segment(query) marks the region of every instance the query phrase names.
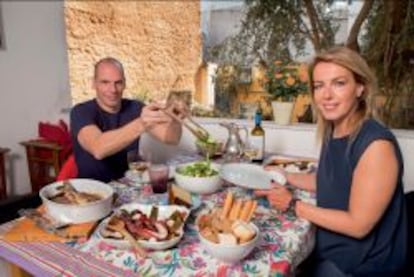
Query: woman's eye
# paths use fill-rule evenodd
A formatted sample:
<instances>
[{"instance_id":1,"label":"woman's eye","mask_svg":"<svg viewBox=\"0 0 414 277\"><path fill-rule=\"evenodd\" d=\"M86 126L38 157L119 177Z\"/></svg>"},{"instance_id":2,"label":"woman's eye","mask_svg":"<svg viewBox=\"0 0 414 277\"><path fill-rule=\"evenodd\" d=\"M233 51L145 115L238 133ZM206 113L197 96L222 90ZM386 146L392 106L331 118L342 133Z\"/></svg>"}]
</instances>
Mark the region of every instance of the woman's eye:
<instances>
[{"instance_id":1,"label":"woman's eye","mask_svg":"<svg viewBox=\"0 0 414 277\"><path fill-rule=\"evenodd\" d=\"M334 86L339 87L341 87L345 85L347 83L345 81L339 80L340 81L335 81L334 84Z\"/></svg>"},{"instance_id":2,"label":"woman's eye","mask_svg":"<svg viewBox=\"0 0 414 277\"><path fill-rule=\"evenodd\" d=\"M313 88L314 86L314 90L318 90L322 88L322 85L320 84L314 84Z\"/></svg>"}]
</instances>

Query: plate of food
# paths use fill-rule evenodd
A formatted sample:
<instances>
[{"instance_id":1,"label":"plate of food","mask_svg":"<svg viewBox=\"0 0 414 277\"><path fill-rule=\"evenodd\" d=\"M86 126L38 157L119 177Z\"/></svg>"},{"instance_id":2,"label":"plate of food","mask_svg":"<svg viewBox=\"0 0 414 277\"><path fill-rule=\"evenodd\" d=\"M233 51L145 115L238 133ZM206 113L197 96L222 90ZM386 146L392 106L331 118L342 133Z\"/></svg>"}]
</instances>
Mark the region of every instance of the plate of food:
<instances>
[{"instance_id":1,"label":"plate of food","mask_svg":"<svg viewBox=\"0 0 414 277\"><path fill-rule=\"evenodd\" d=\"M311 172L315 170L317 166L317 161L316 159L308 158L292 157L280 156L270 156L264 163L265 167L278 167L283 169L287 172L294 173L304 172L303 173Z\"/></svg>"},{"instance_id":2,"label":"plate of food","mask_svg":"<svg viewBox=\"0 0 414 277\"><path fill-rule=\"evenodd\" d=\"M125 249L131 247L131 243L122 231L112 228L114 221L121 221L124 228L133 239L142 247L146 249L163 250L173 247L180 241L184 233L184 226L190 212L190 210L183 206L173 205L158 206L133 203L129 203L118 208L111 217L104 220L97 229L98 237L106 243L113 245L121 249Z\"/></svg>"},{"instance_id":3,"label":"plate of food","mask_svg":"<svg viewBox=\"0 0 414 277\"><path fill-rule=\"evenodd\" d=\"M284 185L286 182L286 177L281 173L277 171L266 170L261 166L252 164L244 163L230 163L222 166L220 173L221 178L229 183L250 189L272 189L271 183L274 181L280 184Z\"/></svg>"},{"instance_id":4,"label":"plate of food","mask_svg":"<svg viewBox=\"0 0 414 277\"><path fill-rule=\"evenodd\" d=\"M78 178L80 179L71 179L52 183L45 186L39 191L39 195L46 210L47 214L56 220L62 222L75 224L95 221L105 217L112 211L112 203L114 191L112 187L105 183L95 180Z\"/></svg>"}]
</instances>

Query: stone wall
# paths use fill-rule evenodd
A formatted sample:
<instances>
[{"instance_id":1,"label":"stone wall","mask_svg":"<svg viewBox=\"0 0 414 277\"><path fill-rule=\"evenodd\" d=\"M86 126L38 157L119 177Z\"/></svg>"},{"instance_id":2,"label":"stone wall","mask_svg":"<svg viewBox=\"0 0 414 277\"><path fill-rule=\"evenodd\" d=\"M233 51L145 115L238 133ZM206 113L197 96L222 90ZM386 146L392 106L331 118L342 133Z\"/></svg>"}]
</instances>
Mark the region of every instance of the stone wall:
<instances>
[{"instance_id":1,"label":"stone wall","mask_svg":"<svg viewBox=\"0 0 414 277\"><path fill-rule=\"evenodd\" d=\"M91 82L93 74L93 64L98 60L107 56L112 56L119 59L125 66L127 85L125 96L141 98L145 100L165 98L170 90L186 90L195 91L195 76L202 60L202 45L200 23L200 1L65 1L65 12L66 32L70 72L70 82L72 98L74 103L93 98L95 94L91 87Z\"/></svg>"}]
</instances>

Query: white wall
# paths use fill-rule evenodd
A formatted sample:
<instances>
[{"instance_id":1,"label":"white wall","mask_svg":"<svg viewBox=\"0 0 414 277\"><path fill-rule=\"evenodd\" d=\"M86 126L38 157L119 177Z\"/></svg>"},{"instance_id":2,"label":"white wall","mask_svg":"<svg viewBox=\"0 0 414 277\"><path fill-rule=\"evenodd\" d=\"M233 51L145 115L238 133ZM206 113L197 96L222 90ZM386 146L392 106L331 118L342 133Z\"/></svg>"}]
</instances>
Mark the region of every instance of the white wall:
<instances>
[{"instance_id":1,"label":"white wall","mask_svg":"<svg viewBox=\"0 0 414 277\"><path fill-rule=\"evenodd\" d=\"M63 1L0 1L4 34L5 49L0 50L0 82L1 86L0 101L0 146L10 148L7 167L8 179L8 191L12 194L20 194L31 191L24 149L18 142L37 137L37 125L39 121L47 121L56 122L58 118L67 118L67 115L60 115L60 110L71 106L68 73L67 51L65 35Z\"/></svg>"}]
</instances>

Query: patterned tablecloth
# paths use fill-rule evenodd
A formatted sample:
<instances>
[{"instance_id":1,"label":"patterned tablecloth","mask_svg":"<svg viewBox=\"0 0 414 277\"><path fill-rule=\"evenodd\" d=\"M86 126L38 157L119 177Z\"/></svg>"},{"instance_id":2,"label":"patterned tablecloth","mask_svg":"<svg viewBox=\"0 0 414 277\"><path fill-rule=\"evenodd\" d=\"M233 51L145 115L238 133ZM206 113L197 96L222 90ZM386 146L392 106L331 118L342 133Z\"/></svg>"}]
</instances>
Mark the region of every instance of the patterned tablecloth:
<instances>
[{"instance_id":1,"label":"patterned tablecloth","mask_svg":"<svg viewBox=\"0 0 414 277\"><path fill-rule=\"evenodd\" d=\"M222 190L212 195L202 196L202 207L191 215L186 224L184 237L175 248L164 251L152 251L147 259L136 260L134 253L128 250L120 250L104 242L95 233L88 241L68 244L58 243L18 243L5 241L0 239L0 257L16 264L36 276L288 276L292 274L297 266L312 250L314 243L314 228L308 221L297 218L290 214L280 213L268 208L265 200L260 200L253 222L260 228L260 240L256 248L242 261L235 264L227 264L219 261L212 257L205 251L200 243L195 229L194 220L200 210L222 204L227 190L231 190L239 197L244 197L252 193L245 189L233 186L229 187L225 186ZM306 202L314 202L314 196L306 192L296 191L297 196ZM144 184L140 192L141 196L149 193ZM0 226L0 232L5 231L11 223ZM125 192L121 185L117 184L117 189ZM126 195L131 193L126 189Z\"/></svg>"},{"instance_id":2,"label":"patterned tablecloth","mask_svg":"<svg viewBox=\"0 0 414 277\"><path fill-rule=\"evenodd\" d=\"M126 250L120 250L100 240L96 233L87 243L77 246L79 250L89 253L118 267L136 272L141 276L244 276L248 275L261 276L287 276L291 274L302 260L310 254L314 244L314 228L307 220L299 219L288 213L279 213L267 207L267 203L264 199L259 201L259 205L253 221L259 228L261 237L258 245L247 258L237 264L228 264L220 262L208 254L203 248L199 241L194 222L197 215L203 209L221 205L228 190L232 190L236 197L249 197L251 191L238 187L226 187L217 193L210 195L202 196L203 207L193 213L187 222L184 237L175 248L164 251L153 251L147 259L136 260L133 252ZM313 196L305 192L297 192L297 196L305 201L313 201ZM142 193L145 195L145 188Z\"/></svg>"}]
</instances>

